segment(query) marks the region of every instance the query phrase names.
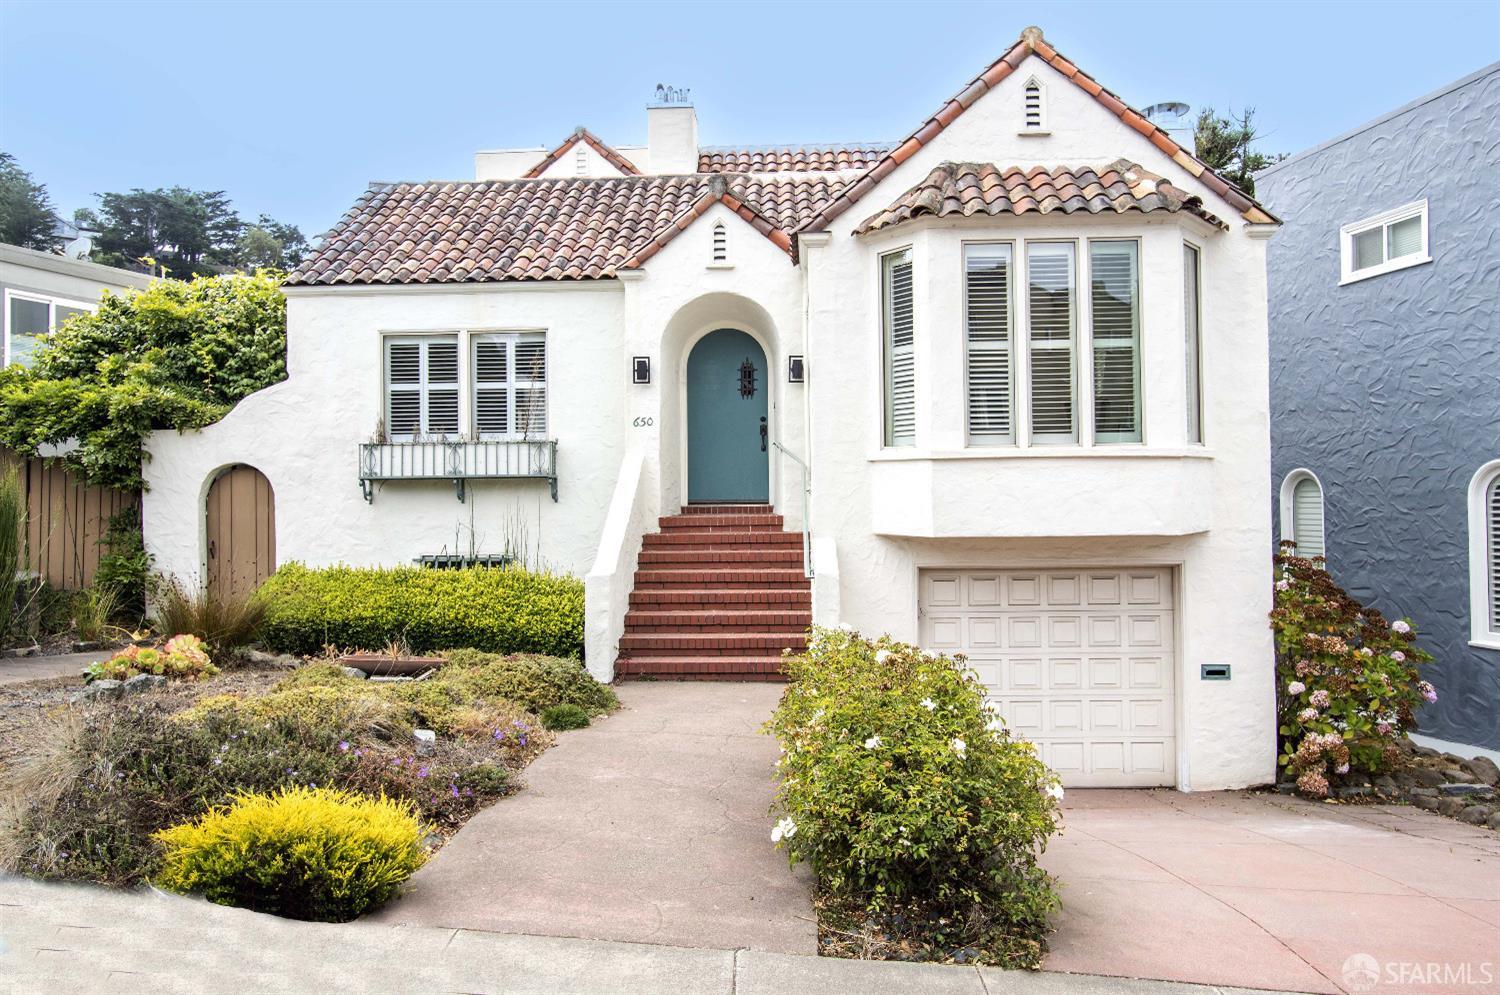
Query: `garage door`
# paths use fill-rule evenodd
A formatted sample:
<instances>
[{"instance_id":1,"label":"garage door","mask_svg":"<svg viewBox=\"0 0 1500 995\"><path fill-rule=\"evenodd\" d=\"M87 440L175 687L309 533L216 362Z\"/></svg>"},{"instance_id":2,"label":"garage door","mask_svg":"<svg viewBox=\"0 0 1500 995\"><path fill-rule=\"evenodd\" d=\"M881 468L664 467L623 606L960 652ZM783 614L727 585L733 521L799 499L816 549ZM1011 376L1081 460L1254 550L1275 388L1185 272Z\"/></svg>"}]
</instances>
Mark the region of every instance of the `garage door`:
<instances>
[{"instance_id":1,"label":"garage door","mask_svg":"<svg viewBox=\"0 0 1500 995\"><path fill-rule=\"evenodd\" d=\"M1036 742L1043 760L1071 786L1141 786L1174 784L1173 619L1172 577L1169 569L923 571L919 590L923 648L950 654L964 653L987 686L1011 732Z\"/></svg>"}]
</instances>

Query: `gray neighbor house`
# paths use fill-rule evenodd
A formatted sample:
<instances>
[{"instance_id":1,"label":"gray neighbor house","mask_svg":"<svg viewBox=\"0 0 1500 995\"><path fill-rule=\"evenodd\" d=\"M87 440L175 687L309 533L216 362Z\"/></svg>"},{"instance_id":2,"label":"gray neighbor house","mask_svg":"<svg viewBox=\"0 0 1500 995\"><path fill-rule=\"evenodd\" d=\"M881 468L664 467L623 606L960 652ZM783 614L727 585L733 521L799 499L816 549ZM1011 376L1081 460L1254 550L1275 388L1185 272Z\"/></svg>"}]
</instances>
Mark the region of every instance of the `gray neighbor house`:
<instances>
[{"instance_id":1,"label":"gray neighbor house","mask_svg":"<svg viewBox=\"0 0 1500 995\"><path fill-rule=\"evenodd\" d=\"M1273 504L1279 538L1295 540L1304 556L1324 552L1333 577L1356 597L1392 618L1411 617L1434 661L1426 670L1440 697L1419 713L1419 740L1457 753L1500 755L1500 62L1257 174L1257 195L1286 222L1269 247Z\"/></svg>"}]
</instances>

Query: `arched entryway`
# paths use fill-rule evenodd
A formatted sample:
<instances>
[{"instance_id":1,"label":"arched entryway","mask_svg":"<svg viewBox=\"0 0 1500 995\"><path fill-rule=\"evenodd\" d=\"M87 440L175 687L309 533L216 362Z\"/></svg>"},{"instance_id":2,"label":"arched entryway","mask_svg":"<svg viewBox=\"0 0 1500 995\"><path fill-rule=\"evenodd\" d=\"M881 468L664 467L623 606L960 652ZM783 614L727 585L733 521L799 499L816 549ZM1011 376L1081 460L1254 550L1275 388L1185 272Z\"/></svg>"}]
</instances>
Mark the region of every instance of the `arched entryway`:
<instances>
[{"instance_id":1,"label":"arched entryway","mask_svg":"<svg viewBox=\"0 0 1500 995\"><path fill-rule=\"evenodd\" d=\"M688 500L692 503L736 502L761 503L769 500L768 412L769 374L764 350L753 336L737 329L721 328L708 333L694 345L688 357L686 383L688 454Z\"/></svg>"},{"instance_id":2,"label":"arched entryway","mask_svg":"<svg viewBox=\"0 0 1500 995\"><path fill-rule=\"evenodd\" d=\"M274 494L269 482L261 472L249 465L237 464L221 470L209 486L206 502L206 579L209 593L222 598L251 594L276 568L276 550Z\"/></svg>"}]
</instances>

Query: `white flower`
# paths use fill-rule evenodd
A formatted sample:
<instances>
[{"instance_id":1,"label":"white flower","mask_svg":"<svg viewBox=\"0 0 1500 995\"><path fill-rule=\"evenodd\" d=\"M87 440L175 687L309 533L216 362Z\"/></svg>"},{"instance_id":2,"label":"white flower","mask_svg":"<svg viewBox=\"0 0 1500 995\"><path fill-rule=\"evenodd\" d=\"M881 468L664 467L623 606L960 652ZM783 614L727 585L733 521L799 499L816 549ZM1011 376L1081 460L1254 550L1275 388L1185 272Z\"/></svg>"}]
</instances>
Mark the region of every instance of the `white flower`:
<instances>
[{"instance_id":1,"label":"white flower","mask_svg":"<svg viewBox=\"0 0 1500 995\"><path fill-rule=\"evenodd\" d=\"M929 711L935 710L936 706L935 702L930 698L925 698L918 704L923 708Z\"/></svg>"},{"instance_id":2,"label":"white flower","mask_svg":"<svg viewBox=\"0 0 1500 995\"><path fill-rule=\"evenodd\" d=\"M1409 624L1402 620L1398 620L1393 622L1391 627L1393 631L1402 634L1408 634L1412 630Z\"/></svg>"},{"instance_id":3,"label":"white flower","mask_svg":"<svg viewBox=\"0 0 1500 995\"><path fill-rule=\"evenodd\" d=\"M797 827L794 821L789 817L784 817L776 824L771 833L771 838L773 842L779 842L783 839L789 839L795 835Z\"/></svg>"},{"instance_id":4,"label":"white flower","mask_svg":"<svg viewBox=\"0 0 1500 995\"><path fill-rule=\"evenodd\" d=\"M954 738L950 744L953 749L961 759L966 755L966 743L960 738Z\"/></svg>"},{"instance_id":5,"label":"white flower","mask_svg":"<svg viewBox=\"0 0 1500 995\"><path fill-rule=\"evenodd\" d=\"M1047 795L1060 802L1064 799L1064 788L1059 784L1052 784L1044 791Z\"/></svg>"},{"instance_id":6,"label":"white flower","mask_svg":"<svg viewBox=\"0 0 1500 995\"><path fill-rule=\"evenodd\" d=\"M1290 584L1287 580L1284 579L1277 581L1276 586L1277 590L1284 591L1289 589Z\"/></svg>"},{"instance_id":7,"label":"white flower","mask_svg":"<svg viewBox=\"0 0 1500 995\"><path fill-rule=\"evenodd\" d=\"M1361 655L1365 657L1373 657L1373 650L1368 647L1363 647L1357 652Z\"/></svg>"},{"instance_id":8,"label":"white flower","mask_svg":"<svg viewBox=\"0 0 1500 995\"><path fill-rule=\"evenodd\" d=\"M875 661L879 664L885 664L892 658L893 654L888 650L882 649L875 654Z\"/></svg>"},{"instance_id":9,"label":"white flower","mask_svg":"<svg viewBox=\"0 0 1500 995\"><path fill-rule=\"evenodd\" d=\"M1288 684L1287 689L1288 694L1295 696L1303 693L1306 689L1305 684L1300 681L1293 681Z\"/></svg>"},{"instance_id":10,"label":"white flower","mask_svg":"<svg viewBox=\"0 0 1500 995\"><path fill-rule=\"evenodd\" d=\"M853 626L847 623L841 623L838 627L841 631L852 633L854 630Z\"/></svg>"},{"instance_id":11,"label":"white flower","mask_svg":"<svg viewBox=\"0 0 1500 995\"><path fill-rule=\"evenodd\" d=\"M1347 762L1339 765L1335 770L1336 773L1341 775L1348 774L1350 770L1350 766Z\"/></svg>"},{"instance_id":12,"label":"white flower","mask_svg":"<svg viewBox=\"0 0 1500 995\"><path fill-rule=\"evenodd\" d=\"M875 735L864 741L864 747L867 749L876 749L881 745L882 741L880 735Z\"/></svg>"},{"instance_id":13,"label":"white flower","mask_svg":"<svg viewBox=\"0 0 1500 995\"><path fill-rule=\"evenodd\" d=\"M1398 663L1406 661L1406 657L1402 651L1397 650L1390 654L1391 659Z\"/></svg>"},{"instance_id":14,"label":"white flower","mask_svg":"<svg viewBox=\"0 0 1500 995\"><path fill-rule=\"evenodd\" d=\"M1003 733L1006 728L1003 719L997 716L988 721L986 725L987 730L997 734Z\"/></svg>"}]
</instances>

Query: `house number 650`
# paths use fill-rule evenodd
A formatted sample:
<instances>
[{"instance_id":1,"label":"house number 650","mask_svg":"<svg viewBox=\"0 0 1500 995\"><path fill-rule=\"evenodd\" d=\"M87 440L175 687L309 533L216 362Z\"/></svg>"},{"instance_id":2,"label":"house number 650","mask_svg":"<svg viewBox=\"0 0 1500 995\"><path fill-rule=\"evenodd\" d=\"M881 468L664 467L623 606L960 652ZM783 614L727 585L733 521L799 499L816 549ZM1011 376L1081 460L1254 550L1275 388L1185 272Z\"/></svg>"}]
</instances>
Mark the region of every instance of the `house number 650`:
<instances>
[{"instance_id":1,"label":"house number 650","mask_svg":"<svg viewBox=\"0 0 1500 995\"><path fill-rule=\"evenodd\" d=\"M633 421L633 426L638 428L641 427L649 427L654 425L654 419L649 416L636 416Z\"/></svg>"}]
</instances>

